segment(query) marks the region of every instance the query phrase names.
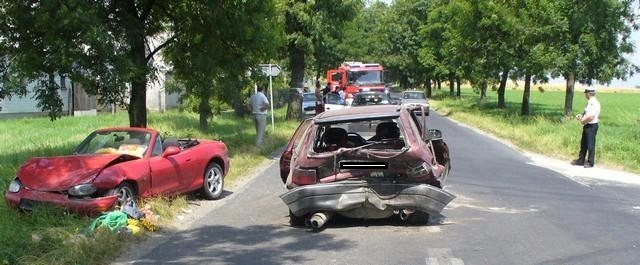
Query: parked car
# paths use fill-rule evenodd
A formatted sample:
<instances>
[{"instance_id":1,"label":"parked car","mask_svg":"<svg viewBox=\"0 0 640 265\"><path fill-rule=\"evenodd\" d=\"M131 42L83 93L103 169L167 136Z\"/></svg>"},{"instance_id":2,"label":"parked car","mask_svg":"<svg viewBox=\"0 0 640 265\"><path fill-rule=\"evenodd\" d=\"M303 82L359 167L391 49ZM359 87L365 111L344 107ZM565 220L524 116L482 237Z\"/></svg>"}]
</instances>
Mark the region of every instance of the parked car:
<instances>
[{"instance_id":1,"label":"parked car","mask_svg":"<svg viewBox=\"0 0 640 265\"><path fill-rule=\"evenodd\" d=\"M402 92L401 100L401 104L405 105L418 106L424 106L427 110L427 115L429 112L429 103L423 91L410 90Z\"/></svg>"},{"instance_id":2,"label":"parked car","mask_svg":"<svg viewBox=\"0 0 640 265\"><path fill-rule=\"evenodd\" d=\"M345 102L341 99L340 95L333 93L328 93L325 97L325 111L339 110L345 107Z\"/></svg>"},{"instance_id":3,"label":"parked car","mask_svg":"<svg viewBox=\"0 0 640 265\"><path fill-rule=\"evenodd\" d=\"M17 171L17 177L11 181L5 196L9 206L28 210L36 203L45 203L60 206L74 212L90 214L106 211L117 205L139 197L147 197L161 194L167 195L198 191L207 199L217 199L221 197L224 186L224 177L229 169L228 149L223 142L197 139L181 139L173 138L163 139L157 131L144 128L108 128L94 131L82 141L70 156L42 157L28 159Z\"/></svg>"},{"instance_id":4,"label":"parked car","mask_svg":"<svg viewBox=\"0 0 640 265\"><path fill-rule=\"evenodd\" d=\"M382 105L350 108L323 113L302 122L295 132L280 159L280 176L288 191L280 196L289 209L290 223L295 226L304 224L317 228L321 228L332 215L337 214L347 217L368 219L387 218L396 215L407 221L425 220L425 216L440 212L455 196L442 188L451 168L448 148L439 130L426 129L426 116L422 107L412 108L395 105Z\"/></svg>"},{"instance_id":5,"label":"parked car","mask_svg":"<svg viewBox=\"0 0 640 265\"><path fill-rule=\"evenodd\" d=\"M388 94L383 92L361 92L355 94L353 101L352 106L356 106L377 105L383 105L392 104Z\"/></svg>"},{"instance_id":6,"label":"parked car","mask_svg":"<svg viewBox=\"0 0 640 265\"><path fill-rule=\"evenodd\" d=\"M314 92L303 92L302 95L302 110L304 115L315 115L316 113L316 109L315 111L316 105L316 97Z\"/></svg>"}]
</instances>

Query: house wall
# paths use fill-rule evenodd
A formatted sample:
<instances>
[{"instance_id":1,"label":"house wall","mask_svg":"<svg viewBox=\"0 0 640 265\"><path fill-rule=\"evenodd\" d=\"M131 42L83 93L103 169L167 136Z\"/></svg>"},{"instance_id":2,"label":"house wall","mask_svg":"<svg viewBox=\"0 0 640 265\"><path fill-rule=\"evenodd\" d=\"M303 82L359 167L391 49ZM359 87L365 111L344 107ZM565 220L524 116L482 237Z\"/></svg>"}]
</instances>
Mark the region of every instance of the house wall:
<instances>
[{"instance_id":1,"label":"house wall","mask_svg":"<svg viewBox=\"0 0 640 265\"><path fill-rule=\"evenodd\" d=\"M44 114L41 109L37 107L38 101L35 97L34 89L39 85L38 82L32 82L27 85L27 95L23 97L14 96L0 100L0 116L16 116L16 114L31 114L35 115ZM71 82L69 78L65 78L65 86L58 91L59 94L63 103L62 109L64 114L68 114L71 94ZM60 78L56 76L56 83L60 86Z\"/></svg>"}]
</instances>

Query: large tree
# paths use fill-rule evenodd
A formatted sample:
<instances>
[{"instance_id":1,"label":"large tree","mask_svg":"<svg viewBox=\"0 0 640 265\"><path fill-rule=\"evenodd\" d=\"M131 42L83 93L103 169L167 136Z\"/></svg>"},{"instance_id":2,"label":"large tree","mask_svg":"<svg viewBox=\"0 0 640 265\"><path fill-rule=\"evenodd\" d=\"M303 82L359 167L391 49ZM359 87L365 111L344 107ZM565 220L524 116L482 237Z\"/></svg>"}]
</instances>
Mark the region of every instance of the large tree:
<instances>
[{"instance_id":1,"label":"large tree","mask_svg":"<svg viewBox=\"0 0 640 265\"><path fill-rule=\"evenodd\" d=\"M200 117L200 127L205 130L208 126L208 119L212 114L210 99L214 97L232 105L237 104L243 100L240 91L245 87L241 85L247 77L247 71L258 64L262 59L266 59L276 53L274 47L278 46L274 33L277 26L273 18L275 13L273 1L212 1L201 0L188 2L175 8L177 12L182 16L174 18L181 21L172 21L172 31L181 33L164 53L173 65L174 78L184 84L187 94L199 99L198 110Z\"/></svg>"},{"instance_id":2,"label":"large tree","mask_svg":"<svg viewBox=\"0 0 640 265\"><path fill-rule=\"evenodd\" d=\"M608 82L615 78L624 78L636 69L624 56L633 53L633 46L630 40L631 29L636 26L634 19L633 0L590 0L586 1L570 0L562 0L556 2L557 9L562 15L565 28L559 38L548 40L552 42L559 56L554 74L563 76L566 81L566 92L564 108L564 115L571 115L575 82L590 84L597 80L603 82Z\"/></svg>"},{"instance_id":3,"label":"large tree","mask_svg":"<svg viewBox=\"0 0 640 265\"><path fill-rule=\"evenodd\" d=\"M317 62L315 69L316 75L322 71L339 63L342 58L335 55L335 50L342 36L346 22L355 18L358 7L362 4L362 0L330 0L318 1L296 0L284 0L284 20L287 45L287 51L289 58L289 67L291 71L290 87L302 87L309 57Z\"/></svg>"},{"instance_id":4,"label":"large tree","mask_svg":"<svg viewBox=\"0 0 640 265\"><path fill-rule=\"evenodd\" d=\"M129 1L53 1L1 0L0 5L0 16L3 20L0 35L5 48L3 56L10 65L6 69L15 82L7 82L11 84L24 84L29 81L39 81L43 84L36 94L41 106L50 112L53 117L57 116L62 102L56 99L56 84L51 76L68 76L75 81L81 82L90 93L97 94L107 102L122 102L128 97L128 110L130 126L145 127L147 123L146 96L147 83L155 79L152 61L156 53L173 41L180 32L173 32L160 44L151 49L151 41L162 33L166 33L170 17L181 17L173 11L175 5L180 5L180 1L135 0Z\"/></svg>"}]
</instances>

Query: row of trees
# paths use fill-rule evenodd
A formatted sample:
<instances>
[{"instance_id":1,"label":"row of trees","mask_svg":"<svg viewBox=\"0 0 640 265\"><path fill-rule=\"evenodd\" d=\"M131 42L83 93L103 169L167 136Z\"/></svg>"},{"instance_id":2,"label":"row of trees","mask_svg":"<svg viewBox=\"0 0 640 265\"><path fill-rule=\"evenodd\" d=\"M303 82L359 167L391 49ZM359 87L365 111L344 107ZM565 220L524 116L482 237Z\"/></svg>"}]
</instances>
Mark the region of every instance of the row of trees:
<instances>
[{"instance_id":1,"label":"row of trees","mask_svg":"<svg viewBox=\"0 0 640 265\"><path fill-rule=\"evenodd\" d=\"M504 107L504 90L508 78L525 80L522 114L528 114L528 95L531 82L545 81L549 76L564 76L568 82L565 114L570 114L574 83L608 82L614 78L623 78L637 70L624 57L633 51L629 38L634 23L632 0L482 0L396 0L390 4L360 0L275 0L253 1L205 0L159 1L155 0L107 1L67 0L62 1L0 0L0 96L25 96L28 82L38 82L35 92L40 107L54 118L62 114L62 102L57 92L60 88L54 77L69 78L82 84L89 93L99 95L102 103L126 104L131 126L146 126L146 85L156 80L157 68L154 62L160 54L171 66L178 87L188 95L199 100L200 125L205 129L212 112L209 101L213 98L240 109L250 90L246 88L257 75L247 75L247 70L261 62L272 62L282 64L290 75L289 87L302 87L306 76L320 78L326 70L346 60L382 62L389 71L388 78L404 87L424 86L430 95L432 85L448 80L452 97L456 94L454 88L467 81L479 89L481 100L485 97L488 86L498 85L499 107Z\"/></svg>"},{"instance_id":2,"label":"row of trees","mask_svg":"<svg viewBox=\"0 0 640 265\"><path fill-rule=\"evenodd\" d=\"M563 77L567 80L564 113L570 116L575 83L590 84L597 82L606 83L615 78L624 79L638 69L625 58L634 51L630 38L631 31L637 28L634 11L634 3L630 0L592 0L588 1L562 0L396 0L389 6L379 2L366 6L355 21L362 27L370 27L359 31L361 42L369 45L368 49L345 54L365 57L370 54L396 73L395 77L403 87L423 85L430 95L432 81L439 85L442 80L449 80L451 96L459 95L460 81L468 81L478 90L480 99L485 99L488 86L498 86L498 107L505 108L504 91L508 79L525 80L521 114L529 114L529 95L532 82L546 82L549 77ZM454 94L454 84L457 84L458 90Z\"/></svg>"}]
</instances>

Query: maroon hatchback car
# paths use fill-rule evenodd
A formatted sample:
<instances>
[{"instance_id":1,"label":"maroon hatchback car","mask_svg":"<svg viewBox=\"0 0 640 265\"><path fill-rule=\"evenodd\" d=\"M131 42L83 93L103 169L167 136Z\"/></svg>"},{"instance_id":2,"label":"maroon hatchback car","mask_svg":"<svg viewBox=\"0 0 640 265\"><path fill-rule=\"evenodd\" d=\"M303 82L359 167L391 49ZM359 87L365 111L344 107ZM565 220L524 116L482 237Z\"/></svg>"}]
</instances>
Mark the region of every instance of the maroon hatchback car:
<instances>
[{"instance_id":1,"label":"maroon hatchback car","mask_svg":"<svg viewBox=\"0 0 640 265\"><path fill-rule=\"evenodd\" d=\"M282 180L289 191L280 196L290 209L290 223L294 226L305 224L314 228L321 228L334 213L351 218L376 219L398 216L403 220L422 223L427 221L429 214L439 213L455 196L442 188L451 168L448 148L439 130L427 129L427 109L421 106L411 107L392 105L380 105L345 109L322 113L301 123L280 158L280 172Z\"/></svg>"}]
</instances>

